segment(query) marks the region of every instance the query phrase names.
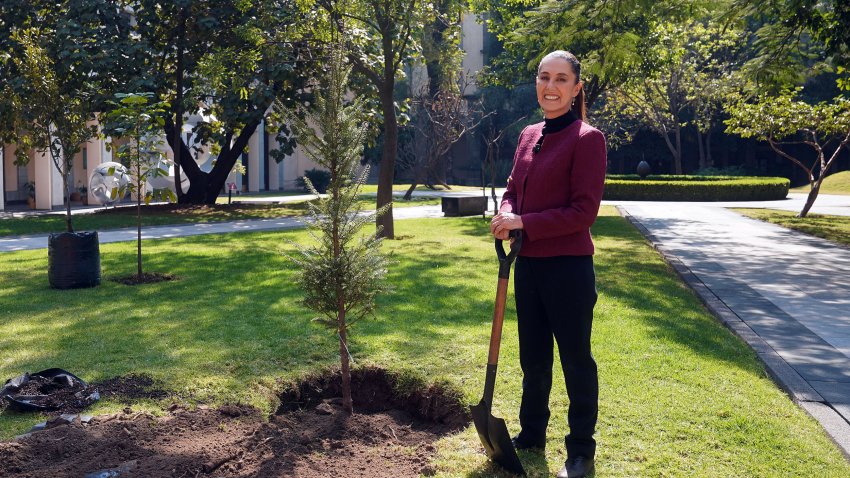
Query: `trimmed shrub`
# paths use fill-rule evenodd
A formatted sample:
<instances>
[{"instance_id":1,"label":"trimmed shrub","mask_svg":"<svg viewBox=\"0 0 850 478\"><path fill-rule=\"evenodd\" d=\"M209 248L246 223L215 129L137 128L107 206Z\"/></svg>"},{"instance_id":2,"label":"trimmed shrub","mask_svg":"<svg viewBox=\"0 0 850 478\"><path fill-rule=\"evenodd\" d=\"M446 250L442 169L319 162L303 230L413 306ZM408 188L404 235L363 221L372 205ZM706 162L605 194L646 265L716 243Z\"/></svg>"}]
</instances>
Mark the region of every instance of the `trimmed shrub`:
<instances>
[{"instance_id":1,"label":"trimmed shrub","mask_svg":"<svg viewBox=\"0 0 850 478\"><path fill-rule=\"evenodd\" d=\"M606 179L603 199L614 200L664 201L753 201L778 200L786 198L791 182L787 178L771 177L698 176L694 175L665 176L651 175L642 180L636 175L609 175Z\"/></svg>"},{"instance_id":2,"label":"trimmed shrub","mask_svg":"<svg viewBox=\"0 0 850 478\"><path fill-rule=\"evenodd\" d=\"M310 192L307 187L303 177L308 178L317 192L324 194L326 191L331 179L331 175L327 170L315 169L305 170L304 175L296 180L298 186L302 188L306 192Z\"/></svg>"}]
</instances>

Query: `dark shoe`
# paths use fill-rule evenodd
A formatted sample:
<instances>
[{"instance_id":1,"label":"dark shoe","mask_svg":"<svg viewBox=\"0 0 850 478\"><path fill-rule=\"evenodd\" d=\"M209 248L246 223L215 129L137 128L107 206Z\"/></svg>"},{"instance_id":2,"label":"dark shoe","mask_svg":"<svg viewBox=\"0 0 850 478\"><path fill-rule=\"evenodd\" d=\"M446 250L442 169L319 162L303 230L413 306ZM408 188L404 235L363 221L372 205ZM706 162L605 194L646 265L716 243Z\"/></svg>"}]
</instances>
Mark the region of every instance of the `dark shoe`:
<instances>
[{"instance_id":1,"label":"dark shoe","mask_svg":"<svg viewBox=\"0 0 850 478\"><path fill-rule=\"evenodd\" d=\"M557 473L556 478L584 478L594 470L594 460L591 458L587 458L583 456L577 456L567 460L563 468Z\"/></svg>"},{"instance_id":2,"label":"dark shoe","mask_svg":"<svg viewBox=\"0 0 850 478\"><path fill-rule=\"evenodd\" d=\"M523 439L519 434L511 439L512 443L516 450L539 450L541 451L545 449L545 439L538 441L528 441Z\"/></svg>"}]
</instances>

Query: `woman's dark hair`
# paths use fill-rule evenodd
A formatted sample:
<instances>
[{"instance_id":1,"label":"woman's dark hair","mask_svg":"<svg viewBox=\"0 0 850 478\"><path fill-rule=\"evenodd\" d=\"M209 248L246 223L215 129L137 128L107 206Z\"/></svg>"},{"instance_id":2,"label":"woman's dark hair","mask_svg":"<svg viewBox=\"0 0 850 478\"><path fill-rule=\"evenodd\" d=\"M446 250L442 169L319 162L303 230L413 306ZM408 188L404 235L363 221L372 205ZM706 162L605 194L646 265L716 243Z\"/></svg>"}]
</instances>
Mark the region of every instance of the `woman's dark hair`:
<instances>
[{"instance_id":1,"label":"woman's dark hair","mask_svg":"<svg viewBox=\"0 0 850 478\"><path fill-rule=\"evenodd\" d=\"M558 58L566 60L570 65L576 77L576 82L581 81L581 65L576 56L569 52L562 50L556 50L549 53L542 58L538 67L538 75L539 73L540 64L547 59ZM574 99L571 109L578 118L584 121L586 117L585 95L583 85Z\"/></svg>"}]
</instances>

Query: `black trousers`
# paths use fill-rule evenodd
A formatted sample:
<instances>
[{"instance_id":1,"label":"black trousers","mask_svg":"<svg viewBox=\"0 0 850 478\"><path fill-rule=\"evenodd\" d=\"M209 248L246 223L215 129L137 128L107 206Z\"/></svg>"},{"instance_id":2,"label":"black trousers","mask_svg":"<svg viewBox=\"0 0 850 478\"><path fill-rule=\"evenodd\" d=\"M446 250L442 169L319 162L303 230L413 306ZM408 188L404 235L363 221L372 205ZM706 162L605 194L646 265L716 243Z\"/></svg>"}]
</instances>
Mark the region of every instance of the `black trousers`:
<instances>
[{"instance_id":1,"label":"black trousers","mask_svg":"<svg viewBox=\"0 0 850 478\"><path fill-rule=\"evenodd\" d=\"M598 386L597 367L591 352L591 335L593 312L597 297L592 256L558 256L541 258L518 257L515 268L515 295L518 319L520 360L523 373L523 391L519 417L522 429L520 438L527 443L539 443L545 440L550 413L548 404L552 381L553 353L553 338L557 342L569 400L568 422L570 430L564 441L569 458L578 455L594 458L596 443L593 437L598 413Z\"/></svg>"}]
</instances>

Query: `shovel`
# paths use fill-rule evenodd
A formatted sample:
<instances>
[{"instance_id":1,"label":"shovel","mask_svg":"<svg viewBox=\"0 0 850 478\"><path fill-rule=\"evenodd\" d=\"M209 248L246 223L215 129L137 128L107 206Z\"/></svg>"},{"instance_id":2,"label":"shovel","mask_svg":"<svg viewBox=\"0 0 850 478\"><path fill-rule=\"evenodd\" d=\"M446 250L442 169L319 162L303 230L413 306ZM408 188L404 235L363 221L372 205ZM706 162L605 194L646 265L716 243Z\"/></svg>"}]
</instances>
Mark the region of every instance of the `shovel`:
<instances>
[{"instance_id":1,"label":"shovel","mask_svg":"<svg viewBox=\"0 0 850 478\"><path fill-rule=\"evenodd\" d=\"M521 230L512 230L510 236L514 239L510 248L510 253L506 254L501 239L495 241L497 255L500 263L495 308L492 326L488 360L483 397L479 403L470 407L473 421L483 446L488 457L503 468L516 474L524 476L525 472L514 447L504 419L494 417L491 412L501 337L510 268L521 247L522 235Z\"/></svg>"}]
</instances>

